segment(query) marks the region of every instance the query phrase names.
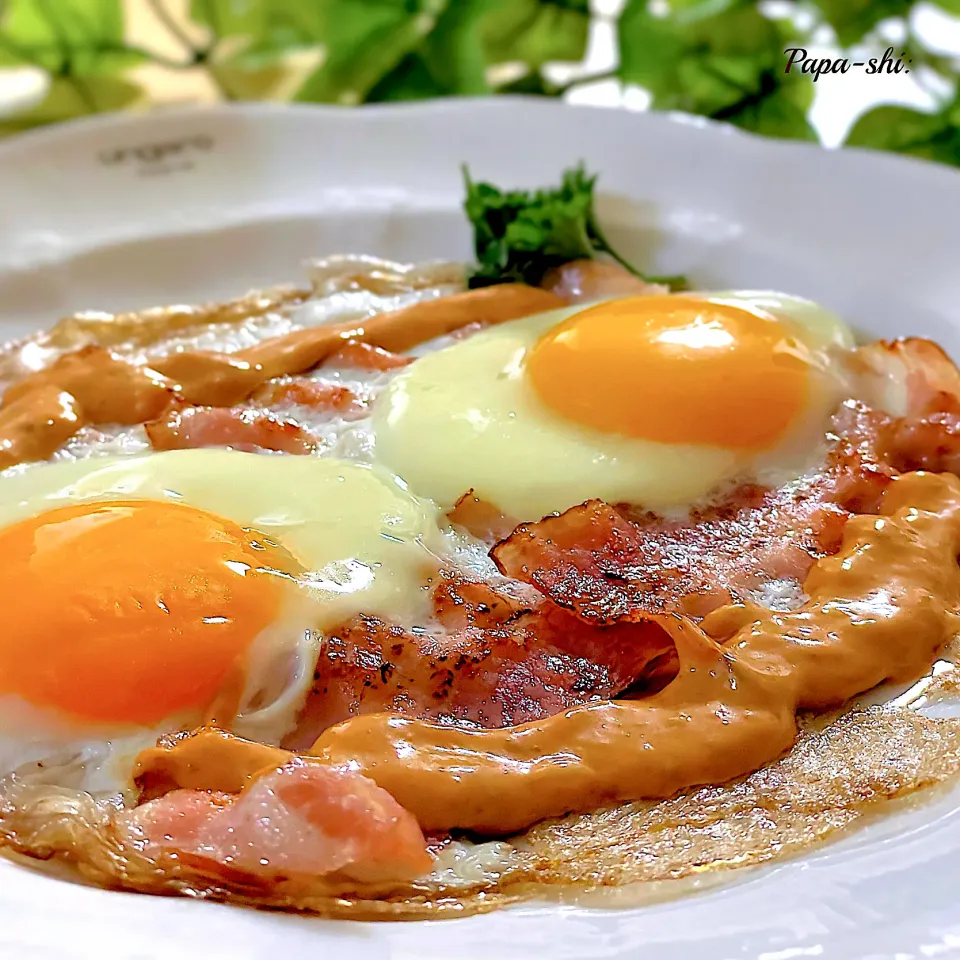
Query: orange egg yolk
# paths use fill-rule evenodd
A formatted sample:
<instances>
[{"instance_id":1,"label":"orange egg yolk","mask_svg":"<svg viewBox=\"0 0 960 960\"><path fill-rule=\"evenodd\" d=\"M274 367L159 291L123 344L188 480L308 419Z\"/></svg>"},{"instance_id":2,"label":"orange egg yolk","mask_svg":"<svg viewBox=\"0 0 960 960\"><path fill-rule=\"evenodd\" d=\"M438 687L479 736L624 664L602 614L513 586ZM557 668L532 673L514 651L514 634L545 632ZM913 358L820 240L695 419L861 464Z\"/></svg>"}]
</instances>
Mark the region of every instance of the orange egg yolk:
<instances>
[{"instance_id":1,"label":"orange egg yolk","mask_svg":"<svg viewBox=\"0 0 960 960\"><path fill-rule=\"evenodd\" d=\"M291 560L282 548L229 521L182 504L149 501L118 501L65 506L0 530L0 601L5 619L0 638L0 693L16 694L37 707L53 708L90 722L152 724L173 715L197 714L210 706L227 680L233 681L254 638L277 617L289 583Z\"/></svg>"},{"instance_id":2,"label":"orange egg yolk","mask_svg":"<svg viewBox=\"0 0 960 960\"><path fill-rule=\"evenodd\" d=\"M706 445L741 450L756 450L769 446L786 433L807 401L813 358L785 325L770 317L731 305L675 295L621 299L586 309L547 331L537 342L527 358L526 375L541 400L561 416L592 429L665 443Z\"/></svg>"}]
</instances>

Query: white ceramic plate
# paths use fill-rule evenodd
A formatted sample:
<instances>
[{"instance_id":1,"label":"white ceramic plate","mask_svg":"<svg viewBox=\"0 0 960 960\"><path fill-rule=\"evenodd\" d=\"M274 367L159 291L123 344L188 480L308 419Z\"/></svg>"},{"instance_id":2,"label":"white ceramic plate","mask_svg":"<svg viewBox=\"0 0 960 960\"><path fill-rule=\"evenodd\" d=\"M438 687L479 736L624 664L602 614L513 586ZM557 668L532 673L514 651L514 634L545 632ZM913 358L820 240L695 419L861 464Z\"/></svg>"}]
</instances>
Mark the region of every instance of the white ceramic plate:
<instances>
[{"instance_id":1,"label":"white ceramic plate","mask_svg":"<svg viewBox=\"0 0 960 960\"><path fill-rule=\"evenodd\" d=\"M777 288L817 299L875 335L920 334L934 337L960 357L960 176L951 169L864 152L828 153L804 144L762 140L687 119L565 106L526 100L497 100L362 109L245 107L102 119L67 125L0 144L0 335L20 334L76 309L116 309L231 295L264 283L297 279L304 258L337 252L366 252L406 260L428 257L470 258L469 231L461 212L460 162L468 160L475 175L506 185L546 185L579 158L601 174L601 217L613 240L661 272L686 271L702 287ZM628 957L764 960L943 957L960 951L960 794L946 792L796 860L723 875L724 884L636 910L600 910L539 904L443 923L361 924L271 914L207 903L108 892L66 883L0 860L0 955L41 958L199 958L350 957L354 960L504 960L541 955L552 960Z\"/></svg>"}]
</instances>

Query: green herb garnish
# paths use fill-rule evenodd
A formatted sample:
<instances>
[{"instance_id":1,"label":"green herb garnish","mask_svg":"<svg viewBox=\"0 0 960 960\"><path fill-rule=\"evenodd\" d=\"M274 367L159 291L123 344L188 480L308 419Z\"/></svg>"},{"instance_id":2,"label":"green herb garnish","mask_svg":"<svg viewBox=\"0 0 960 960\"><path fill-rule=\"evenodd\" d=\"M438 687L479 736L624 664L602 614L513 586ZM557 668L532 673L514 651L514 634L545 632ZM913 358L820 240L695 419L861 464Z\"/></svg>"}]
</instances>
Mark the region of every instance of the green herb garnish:
<instances>
[{"instance_id":1,"label":"green herb garnish","mask_svg":"<svg viewBox=\"0 0 960 960\"><path fill-rule=\"evenodd\" d=\"M465 164L463 170L466 189L465 211L474 229L474 245L477 264L469 278L471 288L506 282L521 282L537 286L549 270L574 260L606 254L636 276L648 282L668 284L672 289L682 289L686 282L683 276L647 277L612 249L597 222L594 210L594 192L597 176L588 176L582 164L565 171L559 188L538 190L533 192L517 191L503 192L489 183L473 182Z\"/></svg>"}]
</instances>

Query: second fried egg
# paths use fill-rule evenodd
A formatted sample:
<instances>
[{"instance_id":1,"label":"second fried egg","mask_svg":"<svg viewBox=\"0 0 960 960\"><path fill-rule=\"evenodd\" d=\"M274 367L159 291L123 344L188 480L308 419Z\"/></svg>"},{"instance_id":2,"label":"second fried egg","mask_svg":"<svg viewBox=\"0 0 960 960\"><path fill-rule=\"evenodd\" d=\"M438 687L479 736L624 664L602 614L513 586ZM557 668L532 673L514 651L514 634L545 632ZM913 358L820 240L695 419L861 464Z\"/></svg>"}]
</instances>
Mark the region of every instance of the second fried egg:
<instances>
[{"instance_id":1,"label":"second fried egg","mask_svg":"<svg viewBox=\"0 0 960 960\"><path fill-rule=\"evenodd\" d=\"M497 326L422 359L395 377L373 410L377 459L419 493L449 508L468 490L518 520L536 519L592 498L638 504L655 511L670 511L700 502L726 480L782 482L803 472L819 454L829 418L846 391L841 353L853 345L853 334L839 318L808 301L775 293L744 292L632 298L554 311Z\"/></svg>"}]
</instances>

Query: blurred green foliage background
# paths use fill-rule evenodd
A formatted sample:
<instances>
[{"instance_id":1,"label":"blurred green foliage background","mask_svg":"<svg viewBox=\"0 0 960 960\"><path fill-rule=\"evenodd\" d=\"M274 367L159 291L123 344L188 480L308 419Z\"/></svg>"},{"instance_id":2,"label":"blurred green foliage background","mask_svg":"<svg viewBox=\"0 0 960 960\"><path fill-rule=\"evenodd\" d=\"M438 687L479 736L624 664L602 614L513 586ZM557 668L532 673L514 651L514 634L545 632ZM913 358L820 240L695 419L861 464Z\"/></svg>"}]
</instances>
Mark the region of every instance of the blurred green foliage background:
<instances>
[{"instance_id":1,"label":"blurred green foliage background","mask_svg":"<svg viewBox=\"0 0 960 960\"><path fill-rule=\"evenodd\" d=\"M585 57L591 13L585 0L129 0L0 0L0 68L40 68L48 79L38 100L0 116L0 134L81 115L156 103L162 73L174 87L176 74L202 79L211 96L227 99L274 99L351 104L441 97L515 93L554 97L598 77L580 76L563 84L550 79L556 62L578 63ZM760 4L741 0L626 0L615 19L619 64L603 74L649 90L652 108L687 111L770 136L817 140L808 117L814 86L811 74L784 71L786 47L816 45L825 32L843 49L885 49L892 29L903 41L896 46L937 89L933 112L887 105L872 108L854 124L845 142L916 155L953 164L960 164L960 107L955 59L927 48L912 28L917 0L775 0ZM937 7L960 15L960 0L936 0Z\"/></svg>"}]
</instances>

